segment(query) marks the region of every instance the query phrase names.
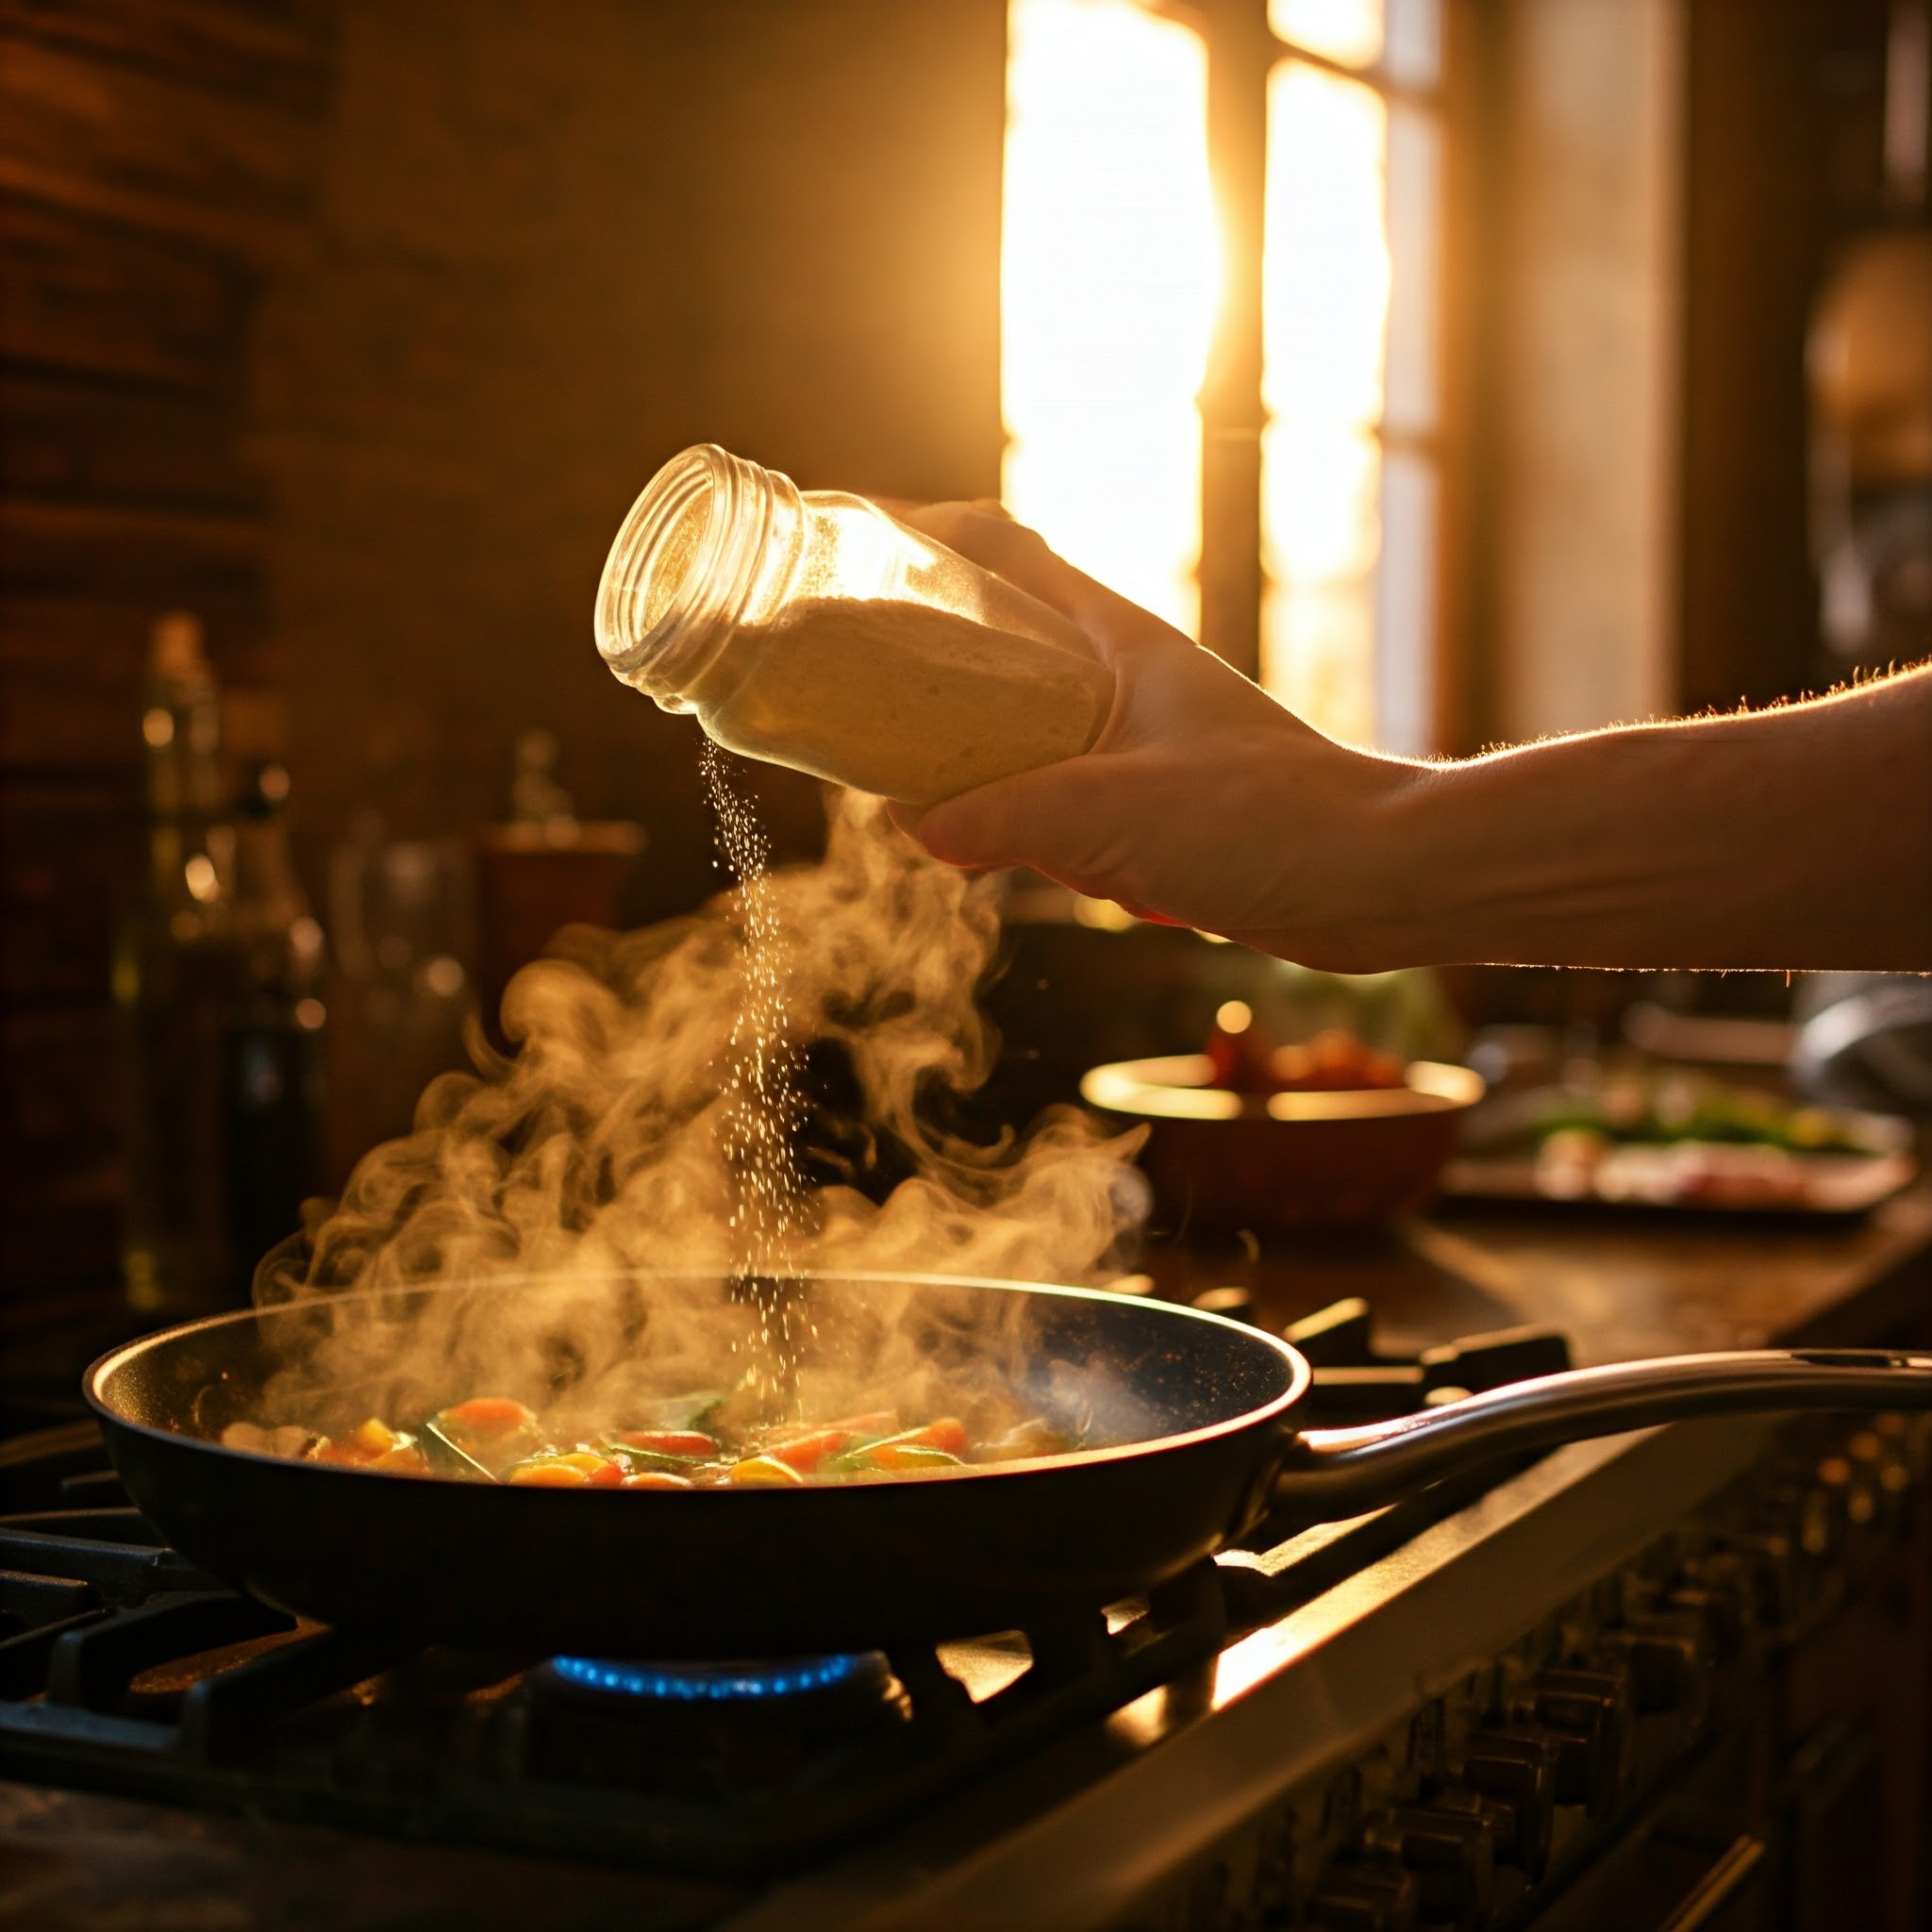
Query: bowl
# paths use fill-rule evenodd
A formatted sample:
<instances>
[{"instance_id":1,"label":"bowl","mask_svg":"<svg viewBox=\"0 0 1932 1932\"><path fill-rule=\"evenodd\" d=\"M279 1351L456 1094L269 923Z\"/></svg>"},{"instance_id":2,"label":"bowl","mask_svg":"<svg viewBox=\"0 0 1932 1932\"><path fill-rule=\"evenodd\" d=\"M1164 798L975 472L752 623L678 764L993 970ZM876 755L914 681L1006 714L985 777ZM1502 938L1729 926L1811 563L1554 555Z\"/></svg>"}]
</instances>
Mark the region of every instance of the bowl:
<instances>
[{"instance_id":1,"label":"bowl","mask_svg":"<svg viewBox=\"0 0 1932 1932\"><path fill-rule=\"evenodd\" d=\"M1120 1123L1143 1122L1150 1129L1141 1158L1167 1224L1177 1229L1281 1231L1365 1227L1426 1200L1457 1141L1465 1117L1486 1091L1482 1077L1466 1067L1424 1060L1408 1063L1401 1089L1241 1093L1215 1087L1206 1055L1181 1055L1094 1066L1081 1080L1083 1100Z\"/></svg>"}]
</instances>

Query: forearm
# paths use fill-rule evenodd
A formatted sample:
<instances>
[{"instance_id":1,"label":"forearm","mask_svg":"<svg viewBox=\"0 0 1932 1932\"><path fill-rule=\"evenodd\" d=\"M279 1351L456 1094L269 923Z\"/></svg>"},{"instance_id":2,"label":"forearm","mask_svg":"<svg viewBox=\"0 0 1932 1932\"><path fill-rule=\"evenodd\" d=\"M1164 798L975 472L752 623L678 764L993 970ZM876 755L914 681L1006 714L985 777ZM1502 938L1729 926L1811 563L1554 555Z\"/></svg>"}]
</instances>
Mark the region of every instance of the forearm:
<instances>
[{"instance_id":1,"label":"forearm","mask_svg":"<svg viewBox=\"0 0 1932 1932\"><path fill-rule=\"evenodd\" d=\"M1460 960L1637 968L1932 970L1932 668L1814 702L1768 712L1634 727L1535 744L1456 764L1421 769L1391 811L1388 873L1404 882L1391 946L1417 963Z\"/></svg>"},{"instance_id":2,"label":"forearm","mask_svg":"<svg viewBox=\"0 0 1932 1932\"><path fill-rule=\"evenodd\" d=\"M987 785L905 821L939 858L970 868L1030 865L1087 894L1336 972L1469 961L1596 967L1759 969L1857 968L1932 972L1932 668L1779 711L1600 732L1439 766L1354 752L1322 736L1182 635L1055 558L1036 535L978 507L939 505L920 513L922 527L1080 624L1118 680L1114 716L1092 752Z\"/></svg>"}]
</instances>

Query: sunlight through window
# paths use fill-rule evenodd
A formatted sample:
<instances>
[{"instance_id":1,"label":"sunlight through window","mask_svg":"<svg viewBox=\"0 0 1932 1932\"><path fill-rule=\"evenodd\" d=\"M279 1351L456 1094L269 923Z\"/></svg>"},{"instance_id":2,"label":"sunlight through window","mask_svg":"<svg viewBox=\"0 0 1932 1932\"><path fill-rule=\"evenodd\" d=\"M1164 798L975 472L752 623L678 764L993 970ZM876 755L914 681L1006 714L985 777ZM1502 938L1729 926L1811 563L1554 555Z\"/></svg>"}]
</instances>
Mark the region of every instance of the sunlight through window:
<instances>
[{"instance_id":1,"label":"sunlight through window","mask_svg":"<svg viewBox=\"0 0 1932 1932\"><path fill-rule=\"evenodd\" d=\"M1218 292L1217 239L1208 165L1205 52L1196 34L1127 0L1011 0L1002 273L1003 405L1008 440L1002 487L1007 506L1080 567L1192 634L1198 625L1201 508L1200 391Z\"/></svg>"},{"instance_id":2,"label":"sunlight through window","mask_svg":"<svg viewBox=\"0 0 1932 1932\"><path fill-rule=\"evenodd\" d=\"M1266 79L1268 125L1261 284L1262 376L1260 677L1278 696L1334 736L1413 753L1435 749L1439 382L1437 341L1441 148L1440 0L1268 0L1268 23L1278 43ZM1209 175L1206 48L1193 30L1138 0L1011 0L1003 282L1006 502L1083 568L1197 636L1202 526L1200 391L1220 300L1219 233Z\"/></svg>"}]
</instances>

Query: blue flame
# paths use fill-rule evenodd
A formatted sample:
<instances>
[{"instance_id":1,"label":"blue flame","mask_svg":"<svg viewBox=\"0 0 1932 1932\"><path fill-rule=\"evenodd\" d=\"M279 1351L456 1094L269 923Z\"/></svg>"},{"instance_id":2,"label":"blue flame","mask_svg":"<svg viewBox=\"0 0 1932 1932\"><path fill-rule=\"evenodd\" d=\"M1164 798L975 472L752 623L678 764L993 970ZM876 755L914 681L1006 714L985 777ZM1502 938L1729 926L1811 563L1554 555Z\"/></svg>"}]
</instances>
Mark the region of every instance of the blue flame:
<instances>
[{"instance_id":1,"label":"blue flame","mask_svg":"<svg viewBox=\"0 0 1932 1932\"><path fill-rule=\"evenodd\" d=\"M720 1703L789 1697L827 1689L851 1679L867 1660L859 1655L834 1655L770 1664L625 1664L571 1657L552 1657L549 1668L563 1681L587 1689L623 1696L668 1702Z\"/></svg>"}]
</instances>

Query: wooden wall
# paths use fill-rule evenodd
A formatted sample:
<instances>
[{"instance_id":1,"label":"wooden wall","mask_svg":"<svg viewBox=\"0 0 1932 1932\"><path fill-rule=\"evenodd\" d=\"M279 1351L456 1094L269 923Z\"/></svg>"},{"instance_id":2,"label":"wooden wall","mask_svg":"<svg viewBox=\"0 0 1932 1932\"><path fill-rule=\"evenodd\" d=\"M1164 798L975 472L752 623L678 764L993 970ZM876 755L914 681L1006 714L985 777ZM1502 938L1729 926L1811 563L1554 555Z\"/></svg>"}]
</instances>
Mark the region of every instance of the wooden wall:
<instances>
[{"instance_id":1,"label":"wooden wall","mask_svg":"<svg viewBox=\"0 0 1932 1932\"><path fill-rule=\"evenodd\" d=\"M511 740L533 723L557 729L580 809L642 820L650 835L641 911L689 906L713 884L689 726L618 688L594 658L589 619L598 567L623 511L659 460L707 437L821 483L926 495L991 493L998 480L997 272L1004 0L0 0L0 990L7 1003L0 1045L0 1281L11 1292L111 1278L118 1237L115 1066L106 959L137 855L138 682L149 623L167 608L198 609L224 678L286 698L298 851L318 901L326 854L358 810L379 808L398 832L466 832L502 808ZM790 844L808 842L818 814L813 788L774 781L767 803Z\"/></svg>"},{"instance_id":2,"label":"wooden wall","mask_svg":"<svg viewBox=\"0 0 1932 1932\"><path fill-rule=\"evenodd\" d=\"M139 861L139 677L153 616L175 606L203 612L218 669L241 684L273 680L264 486L243 456L255 316L264 289L304 245L331 90L331 0L0 0L0 1282L10 1294L112 1274L118 1242L118 1075L107 977L111 927Z\"/></svg>"},{"instance_id":3,"label":"wooden wall","mask_svg":"<svg viewBox=\"0 0 1932 1932\"><path fill-rule=\"evenodd\" d=\"M590 616L603 558L625 511L659 462L685 444L708 439L816 484L922 496L996 493L999 473L997 262L1004 107L1004 0L708 0L701 6L586 0L346 0L314 251L275 287L263 314L257 447L278 505L272 541L276 630L286 654L297 804L311 856L365 803L406 830L461 831L504 808L514 733L541 724L562 740L561 777L587 813L641 819L650 837L641 912L687 906L714 880L692 756L693 728L615 684L593 652ZM818 824L816 790L768 779L770 809L794 843Z\"/></svg>"}]
</instances>

